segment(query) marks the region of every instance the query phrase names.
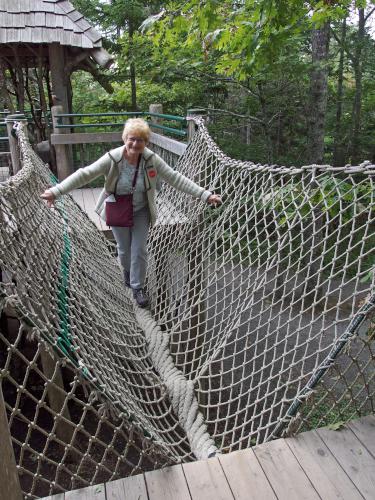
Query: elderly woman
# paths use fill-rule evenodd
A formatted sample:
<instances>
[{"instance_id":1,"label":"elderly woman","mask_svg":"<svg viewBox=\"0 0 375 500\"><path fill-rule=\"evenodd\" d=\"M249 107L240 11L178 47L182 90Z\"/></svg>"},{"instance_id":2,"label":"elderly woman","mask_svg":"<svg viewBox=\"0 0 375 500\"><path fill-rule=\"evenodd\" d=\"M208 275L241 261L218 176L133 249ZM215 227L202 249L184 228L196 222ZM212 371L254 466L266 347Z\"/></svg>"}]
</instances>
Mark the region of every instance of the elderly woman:
<instances>
[{"instance_id":1,"label":"elderly woman","mask_svg":"<svg viewBox=\"0 0 375 500\"><path fill-rule=\"evenodd\" d=\"M51 207L56 199L104 174L105 178L104 189L100 196L95 210L109 225L107 204L115 202L119 195L126 195L132 193L132 222L130 227L124 227L121 222L111 226L117 245L119 259L124 273L125 285L132 288L134 297L138 305L143 308L149 306L149 299L145 290L145 282L147 266L147 240L150 226L154 225L157 217L156 200L157 192L160 180L168 183L178 190L215 206L221 202L220 197L201 187L170 167L156 154L146 147L150 136L150 129L146 121L136 118L127 120L124 128L122 137L124 145L108 152L93 164L78 170L60 183L46 190L41 196Z\"/></svg>"}]
</instances>

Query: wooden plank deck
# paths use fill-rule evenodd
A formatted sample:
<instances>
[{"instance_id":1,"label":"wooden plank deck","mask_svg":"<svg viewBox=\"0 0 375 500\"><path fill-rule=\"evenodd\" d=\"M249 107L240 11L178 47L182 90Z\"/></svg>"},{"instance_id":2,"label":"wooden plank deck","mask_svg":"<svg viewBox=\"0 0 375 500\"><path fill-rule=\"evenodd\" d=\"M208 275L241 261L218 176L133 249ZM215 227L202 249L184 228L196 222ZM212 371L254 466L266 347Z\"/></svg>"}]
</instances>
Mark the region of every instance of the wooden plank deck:
<instances>
[{"instance_id":1,"label":"wooden plank deck","mask_svg":"<svg viewBox=\"0 0 375 500\"><path fill-rule=\"evenodd\" d=\"M74 200L95 224L99 230L105 232L108 237L112 233L105 223L94 210L102 188L82 188L74 190L70 193ZM186 217L179 213L168 200L163 199L159 196L157 203L159 210L159 215L157 223L159 225L168 225L182 223L186 222Z\"/></svg>"},{"instance_id":2,"label":"wooden plank deck","mask_svg":"<svg viewBox=\"0 0 375 500\"><path fill-rule=\"evenodd\" d=\"M9 177L9 168L7 167L0 167L0 182L2 182L6 181Z\"/></svg>"},{"instance_id":3,"label":"wooden plank deck","mask_svg":"<svg viewBox=\"0 0 375 500\"><path fill-rule=\"evenodd\" d=\"M250 449L219 456L208 460L178 465L107 483L48 497L49 500L235 500L331 500L335 499L348 500L375 500L375 416L371 415L352 422L342 429L335 431L325 428L303 433L294 438L280 439Z\"/></svg>"},{"instance_id":4,"label":"wooden plank deck","mask_svg":"<svg viewBox=\"0 0 375 500\"><path fill-rule=\"evenodd\" d=\"M76 202L81 208L95 224L97 228L101 231L108 231L108 228L105 223L95 211L96 203L103 188L83 188L74 190L70 193L73 198Z\"/></svg>"}]
</instances>

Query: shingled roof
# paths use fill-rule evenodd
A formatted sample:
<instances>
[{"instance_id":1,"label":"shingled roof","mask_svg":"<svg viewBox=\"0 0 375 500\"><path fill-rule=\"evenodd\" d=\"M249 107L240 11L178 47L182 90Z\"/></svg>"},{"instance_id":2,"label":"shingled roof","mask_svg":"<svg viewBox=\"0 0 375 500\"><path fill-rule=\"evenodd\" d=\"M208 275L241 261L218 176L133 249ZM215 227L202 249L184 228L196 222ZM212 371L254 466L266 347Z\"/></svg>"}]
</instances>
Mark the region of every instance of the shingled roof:
<instances>
[{"instance_id":1,"label":"shingled roof","mask_svg":"<svg viewBox=\"0 0 375 500\"><path fill-rule=\"evenodd\" d=\"M29 44L44 44L59 43L66 46L88 49L100 49L102 45L102 35L92 27L82 14L77 11L69 1L65 0L0 0L0 44L24 43Z\"/></svg>"}]
</instances>

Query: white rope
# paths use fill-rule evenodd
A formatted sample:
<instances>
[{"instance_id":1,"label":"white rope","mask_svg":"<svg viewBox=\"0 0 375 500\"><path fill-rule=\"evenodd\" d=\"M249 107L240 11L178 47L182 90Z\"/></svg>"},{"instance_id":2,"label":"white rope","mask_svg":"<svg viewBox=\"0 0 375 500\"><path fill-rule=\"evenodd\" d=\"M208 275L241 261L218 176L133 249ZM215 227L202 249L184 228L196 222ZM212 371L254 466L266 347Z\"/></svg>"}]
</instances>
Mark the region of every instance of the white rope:
<instances>
[{"instance_id":1,"label":"white rope","mask_svg":"<svg viewBox=\"0 0 375 500\"><path fill-rule=\"evenodd\" d=\"M135 311L136 317L140 326L144 332L148 345L148 349L155 368L159 374L167 389L174 411L178 417L180 422L188 437L192 451L198 459L205 459L217 453L218 451L214 442L207 432L207 426L205 425L203 416L199 411L199 406L195 395L195 391L193 382L186 380L181 371L176 368L172 357L169 351L169 334L161 331L160 327L156 324L154 319L149 311L135 306Z\"/></svg>"}]
</instances>

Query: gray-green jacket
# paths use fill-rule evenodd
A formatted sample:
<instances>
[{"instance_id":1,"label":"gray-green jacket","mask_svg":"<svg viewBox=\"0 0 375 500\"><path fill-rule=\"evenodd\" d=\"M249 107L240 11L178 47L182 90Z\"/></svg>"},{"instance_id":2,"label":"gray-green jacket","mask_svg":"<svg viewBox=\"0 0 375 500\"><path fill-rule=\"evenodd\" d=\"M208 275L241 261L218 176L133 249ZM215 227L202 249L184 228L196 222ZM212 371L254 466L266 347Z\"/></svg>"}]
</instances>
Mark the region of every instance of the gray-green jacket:
<instances>
[{"instance_id":1,"label":"gray-green jacket","mask_svg":"<svg viewBox=\"0 0 375 500\"><path fill-rule=\"evenodd\" d=\"M50 189L56 198L84 185L101 175L105 176L104 188L99 197L95 210L105 221L105 200L109 194L114 194L116 184L119 177L119 164L122 159L125 145L112 150L87 167L81 168L60 183ZM148 203L151 217L151 225L155 224L157 217L156 198L158 185L160 180L165 181L171 185L176 189L201 200L206 201L212 193L200 187L195 183L166 164L162 158L147 148L145 148L142 155L140 166L145 172L145 180Z\"/></svg>"}]
</instances>

